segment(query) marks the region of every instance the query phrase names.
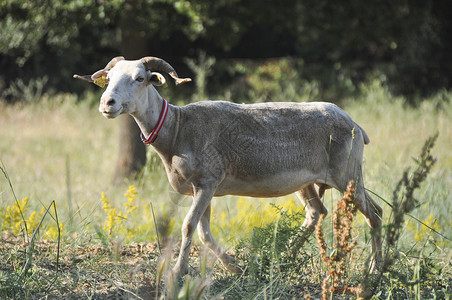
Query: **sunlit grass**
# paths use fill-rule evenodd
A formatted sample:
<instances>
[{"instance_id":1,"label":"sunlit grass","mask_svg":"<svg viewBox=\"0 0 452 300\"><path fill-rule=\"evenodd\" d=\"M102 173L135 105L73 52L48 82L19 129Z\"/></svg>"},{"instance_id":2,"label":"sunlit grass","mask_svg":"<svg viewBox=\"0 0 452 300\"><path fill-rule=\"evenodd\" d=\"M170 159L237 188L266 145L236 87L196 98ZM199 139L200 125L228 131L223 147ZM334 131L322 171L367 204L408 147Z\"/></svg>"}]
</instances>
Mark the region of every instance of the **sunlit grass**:
<instances>
[{"instance_id":1,"label":"sunlit grass","mask_svg":"<svg viewBox=\"0 0 452 300\"><path fill-rule=\"evenodd\" d=\"M63 220L73 219L72 228L67 228L68 232L75 231L86 225L103 227L101 192L106 193L113 206L121 205L121 198L129 183L114 185L111 180L116 158L118 122L107 120L98 113L96 108L85 104L77 104L74 98L68 95L49 103L25 106L1 104L0 121L0 157L7 167L11 179L19 198L29 197L28 206L33 210L39 211L45 201L56 200ZM433 217L434 226L447 231L445 235L451 236L450 221L447 215L452 209L452 197L449 190L452 180L452 159L449 153L452 142L452 104L434 98L422 104L420 109L405 106L402 99L393 97L377 81L363 88L365 96L356 102L345 102L344 109L366 130L372 141L365 148L364 170L366 187L387 200L396 182L405 166L409 165L425 139L436 131L440 133L434 153L438 158L438 163L420 193L421 205L415 213L421 221ZM231 247L241 237L250 232L249 228L272 219L268 214L270 201L281 205L294 205L299 202L293 195L276 199L258 199L238 197L224 197L213 200L213 214L212 229L216 236ZM190 204L188 197L175 196L168 183L158 158L153 160L156 165L146 172L135 184L140 195L140 206L147 206L152 201L157 213L157 218L170 213L175 214L175 224L177 228ZM1 180L0 208L4 209L11 204L12 196L5 181ZM333 205L331 198L337 198L339 194L331 190L325 200L325 205L331 212ZM136 222L150 224L148 214L142 212ZM409 225L414 229L410 237L418 236L422 229L416 224ZM71 213L68 208L69 196L73 203ZM389 207L379 201L386 212ZM138 235L139 239L147 240L145 235ZM450 97L448 93L436 97ZM174 229L172 234L178 234L178 229ZM358 222L364 224L358 214Z\"/></svg>"}]
</instances>

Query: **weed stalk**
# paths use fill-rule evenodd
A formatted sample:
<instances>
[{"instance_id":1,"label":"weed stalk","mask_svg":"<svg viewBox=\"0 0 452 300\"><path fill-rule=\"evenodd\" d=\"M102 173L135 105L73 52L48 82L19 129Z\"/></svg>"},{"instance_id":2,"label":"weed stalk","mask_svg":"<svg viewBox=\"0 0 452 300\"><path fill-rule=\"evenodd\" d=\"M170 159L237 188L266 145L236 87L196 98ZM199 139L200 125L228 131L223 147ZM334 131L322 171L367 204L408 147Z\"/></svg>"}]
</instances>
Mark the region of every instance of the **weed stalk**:
<instances>
[{"instance_id":1,"label":"weed stalk","mask_svg":"<svg viewBox=\"0 0 452 300\"><path fill-rule=\"evenodd\" d=\"M59 221L57 213L55 201L53 200L49 206L48 206L32 236L25 256L25 261L20 274L19 278L19 282L23 282L24 279L31 267L33 259L34 245L38 234L43 222L45 218L49 212L50 209L53 205L55 215L54 219L56 223L58 232L57 246L56 269L55 278L48 287L47 290L49 290L54 283L58 279L59 260L60 244L61 232L59 224Z\"/></svg>"},{"instance_id":2,"label":"weed stalk","mask_svg":"<svg viewBox=\"0 0 452 300\"><path fill-rule=\"evenodd\" d=\"M73 217L74 217L73 213L72 200L71 181L70 166L70 159L68 154L66 157L66 161L65 165L66 169L66 182L67 194L67 198L69 213L70 218L69 221L70 225L72 225L73 221Z\"/></svg>"},{"instance_id":3,"label":"weed stalk","mask_svg":"<svg viewBox=\"0 0 452 300\"><path fill-rule=\"evenodd\" d=\"M29 244L28 232L27 223L24 216L14 189L5 166L2 160L0 160L1 164L0 168L9 184L11 190L17 206L24 224L25 230L23 231L24 241L27 243L25 244Z\"/></svg>"},{"instance_id":4,"label":"weed stalk","mask_svg":"<svg viewBox=\"0 0 452 300\"><path fill-rule=\"evenodd\" d=\"M421 184L426 178L436 161L431 154L432 149L438 136L438 132L434 135L427 139L422 149L420 157L416 161L417 167L410 177L409 173L410 168L406 169L393 192L392 201L391 219L386 227L385 238L386 246L382 266L377 280L370 294L364 296L368 298L372 297L375 293L384 273L391 267L398 256L396 249L398 240L402 231L404 222L404 216L412 211L416 206L419 201L414 196L415 190L419 188ZM364 278L363 285L368 285L368 273Z\"/></svg>"},{"instance_id":5,"label":"weed stalk","mask_svg":"<svg viewBox=\"0 0 452 300\"><path fill-rule=\"evenodd\" d=\"M161 252L161 248L159 234L156 220L153 207L152 201L151 200L150 205L153 218L154 225L156 233L157 241L158 250L160 255L162 254Z\"/></svg>"}]
</instances>

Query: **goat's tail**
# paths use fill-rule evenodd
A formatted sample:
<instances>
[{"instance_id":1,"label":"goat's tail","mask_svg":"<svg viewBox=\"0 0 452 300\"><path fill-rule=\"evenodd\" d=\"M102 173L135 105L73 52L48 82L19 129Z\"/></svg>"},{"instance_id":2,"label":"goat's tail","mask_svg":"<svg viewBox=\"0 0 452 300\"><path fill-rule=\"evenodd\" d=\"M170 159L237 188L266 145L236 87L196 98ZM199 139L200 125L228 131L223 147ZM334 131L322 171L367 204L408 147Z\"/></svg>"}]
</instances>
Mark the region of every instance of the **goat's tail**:
<instances>
[{"instance_id":1,"label":"goat's tail","mask_svg":"<svg viewBox=\"0 0 452 300\"><path fill-rule=\"evenodd\" d=\"M364 144L366 145L370 143L370 139L369 137L362 127L356 123L355 124L357 128L358 129L359 129L363 136Z\"/></svg>"}]
</instances>

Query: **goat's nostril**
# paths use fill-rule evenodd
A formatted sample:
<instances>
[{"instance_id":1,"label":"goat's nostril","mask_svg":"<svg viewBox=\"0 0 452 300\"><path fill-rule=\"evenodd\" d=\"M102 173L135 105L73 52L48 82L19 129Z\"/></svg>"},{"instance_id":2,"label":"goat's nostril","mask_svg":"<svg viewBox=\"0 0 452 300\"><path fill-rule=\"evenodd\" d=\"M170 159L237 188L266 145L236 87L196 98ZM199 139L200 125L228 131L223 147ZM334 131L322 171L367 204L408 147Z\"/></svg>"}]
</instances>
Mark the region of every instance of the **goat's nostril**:
<instances>
[{"instance_id":1,"label":"goat's nostril","mask_svg":"<svg viewBox=\"0 0 452 300\"><path fill-rule=\"evenodd\" d=\"M117 102L113 99L109 99L106 103L107 106L112 106Z\"/></svg>"}]
</instances>

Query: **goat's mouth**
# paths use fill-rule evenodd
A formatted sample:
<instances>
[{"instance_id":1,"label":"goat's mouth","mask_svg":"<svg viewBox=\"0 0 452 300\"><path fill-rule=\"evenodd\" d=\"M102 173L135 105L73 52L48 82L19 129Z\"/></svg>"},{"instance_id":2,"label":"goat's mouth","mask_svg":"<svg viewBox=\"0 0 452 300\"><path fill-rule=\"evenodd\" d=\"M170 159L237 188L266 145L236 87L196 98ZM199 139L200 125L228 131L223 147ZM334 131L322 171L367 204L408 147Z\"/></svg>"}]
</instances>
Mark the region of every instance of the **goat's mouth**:
<instances>
[{"instance_id":1,"label":"goat's mouth","mask_svg":"<svg viewBox=\"0 0 452 300\"><path fill-rule=\"evenodd\" d=\"M100 111L104 117L108 118L109 119L116 118L118 116L122 113L122 107L118 109L113 111L114 110L104 110Z\"/></svg>"}]
</instances>

